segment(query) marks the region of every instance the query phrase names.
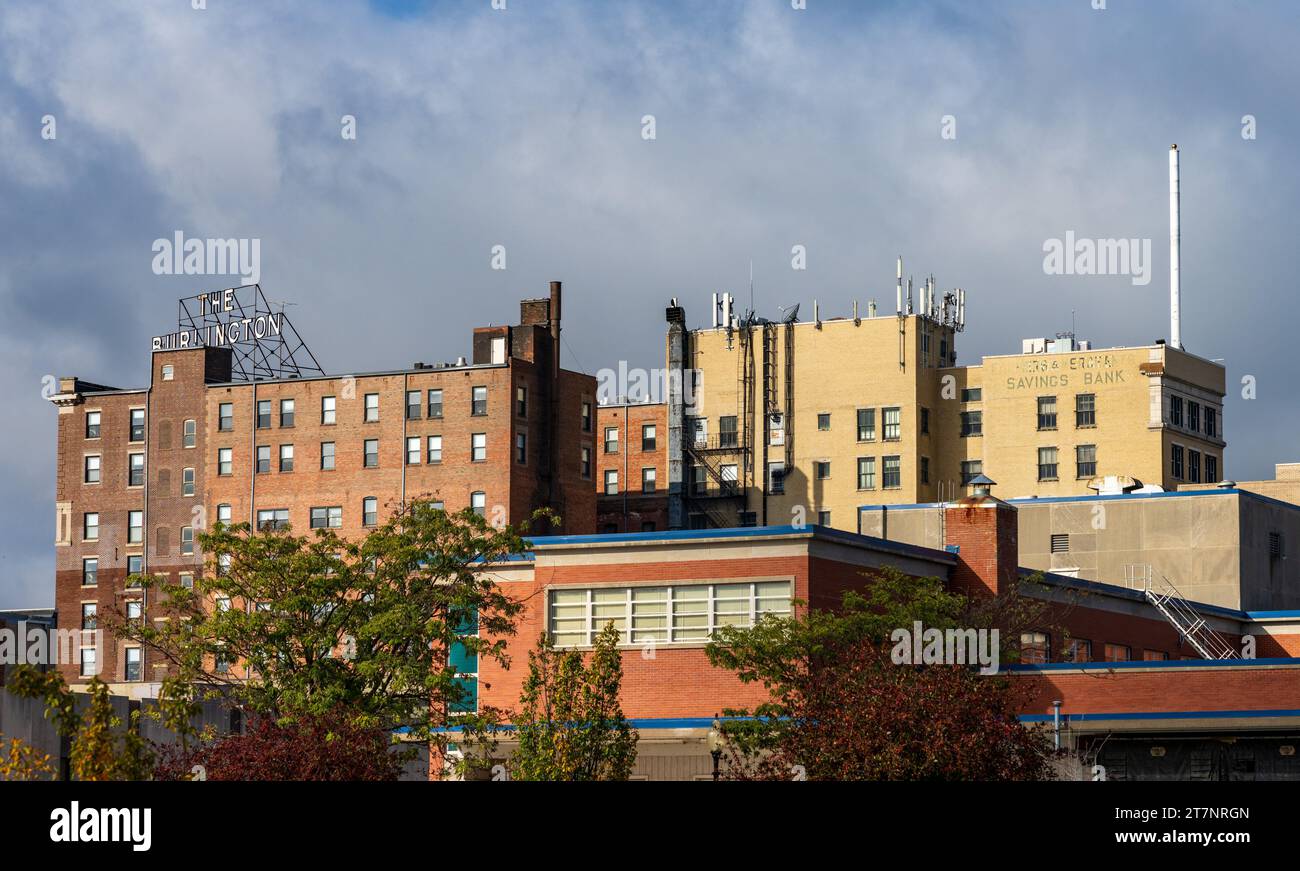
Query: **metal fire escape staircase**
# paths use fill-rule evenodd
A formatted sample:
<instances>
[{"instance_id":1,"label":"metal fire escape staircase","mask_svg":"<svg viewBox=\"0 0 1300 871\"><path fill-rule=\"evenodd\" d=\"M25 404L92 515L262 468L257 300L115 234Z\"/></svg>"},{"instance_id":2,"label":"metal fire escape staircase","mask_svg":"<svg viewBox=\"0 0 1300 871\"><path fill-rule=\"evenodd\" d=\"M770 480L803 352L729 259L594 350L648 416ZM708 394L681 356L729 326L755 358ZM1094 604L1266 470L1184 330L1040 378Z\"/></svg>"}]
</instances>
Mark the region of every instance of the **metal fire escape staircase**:
<instances>
[{"instance_id":1,"label":"metal fire escape staircase","mask_svg":"<svg viewBox=\"0 0 1300 871\"><path fill-rule=\"evenodd\" d=\"M1146 598L1203 658L1218 660L1239 658L1237 651L1220 635L1209 627L1205 619L1190 606L1168 579L1153 570L1152 566L1144 564L1130 564L1126 567L1126 585L1131 589L1140 590Z\"/></svg>"}]
</instances>

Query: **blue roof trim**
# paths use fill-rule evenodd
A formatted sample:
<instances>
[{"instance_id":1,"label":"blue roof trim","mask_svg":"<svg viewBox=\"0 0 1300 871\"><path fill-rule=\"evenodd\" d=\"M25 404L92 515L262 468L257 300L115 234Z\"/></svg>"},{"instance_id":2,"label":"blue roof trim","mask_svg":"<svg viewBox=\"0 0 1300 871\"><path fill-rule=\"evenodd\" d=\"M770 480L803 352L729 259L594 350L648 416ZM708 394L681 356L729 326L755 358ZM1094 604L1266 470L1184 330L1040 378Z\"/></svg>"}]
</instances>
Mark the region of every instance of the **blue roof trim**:
<instances>
[{"instance_id":1,"label":"blue roof trim","mask_svg":"<svg viewBox=\"0 0 1300 871\"><path fill-rule=\"evenodd\" d=\"M1246 616L1253 620L1262 620L1292 618L1300 618L1300 610L1278 610L1276 611L1250 611L1244 612Z\"/></svg>"},{"instance_id":2,"label":"blue roof trim","mask_svg":"<svg viewBox=\"0 0 1300 871\"><path fill-rule=\"evenodd\" d=\"M1300 511L1300 505L1260 494L1250 490L1236 487L1216 487L1208 489L1155 492L1146 493L1100 494L1048 497L1016 497L1003 500L1011 505L1030 504L1049 504L1078 502L1144 499L1175 497L1190 497L1233 494L1269 504ZM858 511L887 509L894 510L907 510L935 508L948 503L911 503L907 504L860 505Z\"/></svg>"},{"instance_id":3,"label":"blue roof trim","mask_svg":"<svg viewBox=\"0 0 1300 871\"><path fill-rule=\"evenodd\" d=\"M714 719L724 722L742 722L757 719L752 717L707 716L701 717L654 718L634 718L626 721L637 730L655 729L711 728ZM431 730L437 733L458 732L457 728L452 725ZM517 728L513 725L507 724L496 727L498 731L511 732ZM400 733L410 732L410 727L402 727L394 731Z\"/></svg>"},{"instance_id":4,"label":"blue roof trim","mask_svg":"<svg viewBox=\"0 0 1300 871\"><path fill-rule=\"evenodd\" d=\"M1100 671L1130 669L1134 670L1151 669L1220 667L1225 668L1290 665L1300 667L1300 658L1274 658L1215 660L1168 660L1108 662L1026 664L1003 665L1001 670L1022 673L1051 672L1077 670Z\"/></svg>"},{"instance_id":5,"label":"blue roof trim","mask_svg":"<svg viewBox=\"0 0 1300 871\"><path fill-rule=\"evenodd\" d=\"M1142 594L1134 590L1116 585L1063 575L1051 572L1020 567L1019 571L1022 579L1038 574L1042 575L1044 582L1052 585L1070 587L1088 590L1111 596L1142 602L1146 601ZM1191 600L1180 600L1194 609L1203 613L1239 621L1249 619L1248 612Z\"/></svg>"},{"instance_id":6,"label":"blue roof trim","mask_svg":"<svg viewBox=\"0 0 1300 871\"><path fill-rule=\"evenodd\" d=\"M1061 714L1062 721L1151 720L1224 719L1282 717L1300 717L1300 709L1262 709L1255 710L1187 711L1165 712L1086 713ZM1027 723L1053 723L1053 714L1033 714L1018 716L1019 721Z\"/></svg>"}]
</instances>

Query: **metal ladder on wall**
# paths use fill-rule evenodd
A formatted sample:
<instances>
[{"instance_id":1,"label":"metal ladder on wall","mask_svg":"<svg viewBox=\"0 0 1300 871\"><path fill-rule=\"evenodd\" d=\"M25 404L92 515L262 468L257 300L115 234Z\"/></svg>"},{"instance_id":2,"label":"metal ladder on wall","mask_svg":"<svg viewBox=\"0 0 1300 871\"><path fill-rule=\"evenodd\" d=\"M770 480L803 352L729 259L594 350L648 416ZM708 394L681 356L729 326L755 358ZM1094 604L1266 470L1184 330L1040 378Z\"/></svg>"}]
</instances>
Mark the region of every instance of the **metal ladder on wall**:
<instances>
[{"instance_id":1,"label":"metal ladder on wall","mask_svg":"<svg viewBox=\"0 0 1300 871\"><path fill-rule=\"evenodd\" d=\"M1145 597L1194 648L1203 658L1219 660L1239 658L1237 651L1220 635L1208 626L1207 621L1191 608L1168 579L1153 570L1150 564L1130 564L1125 567L1127 588L1142 591Z\"/></svg>"}]
</instances>

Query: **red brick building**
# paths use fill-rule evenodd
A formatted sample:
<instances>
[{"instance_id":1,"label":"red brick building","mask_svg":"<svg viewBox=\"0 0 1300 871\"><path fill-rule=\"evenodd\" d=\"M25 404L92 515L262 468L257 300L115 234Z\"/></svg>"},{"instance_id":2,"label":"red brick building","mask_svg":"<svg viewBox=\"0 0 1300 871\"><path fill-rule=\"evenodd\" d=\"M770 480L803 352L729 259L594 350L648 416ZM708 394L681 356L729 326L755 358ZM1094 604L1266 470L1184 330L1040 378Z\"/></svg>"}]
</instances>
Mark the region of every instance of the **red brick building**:
<instances>
[{"instance_id":1,"label":"red brick building","mask_svg":"<svg viewBox=\"0 0 1300 871\"><path fill-rule=\"evenodd\" d=\"M666 412L663 403L626 403L599 406L597 410L597 530L602 533L650 532L668 529L667 500L668 485Z\"/></svg>"}]
</instances>

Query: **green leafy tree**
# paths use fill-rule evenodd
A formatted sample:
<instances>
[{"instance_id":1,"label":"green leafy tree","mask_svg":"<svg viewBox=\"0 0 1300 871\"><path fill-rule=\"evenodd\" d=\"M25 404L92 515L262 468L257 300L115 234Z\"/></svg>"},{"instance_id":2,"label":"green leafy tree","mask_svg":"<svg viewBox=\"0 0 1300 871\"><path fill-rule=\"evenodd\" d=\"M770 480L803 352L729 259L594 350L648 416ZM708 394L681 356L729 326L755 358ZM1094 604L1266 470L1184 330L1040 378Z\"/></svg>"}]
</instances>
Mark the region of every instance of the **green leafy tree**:
<instances>
[{"instance_id":1,"label":"green leafy tree","mask_svg":"<svg viewBox=\"0 0 1300 871\"><path fill-rule=\"evenodd\" d=\"M620 634L611 621L601 632L587 662L578 649L556 650L552 636L543 632L534 650L529 653L529 674L521 690L521 714L515 718L519 745L510 762L511 777L518 780L557 781L627 780L636 760L637 733L624 718L619 700L622 673L621 653L618 648Z\"/></svg>"}]
</instances>

